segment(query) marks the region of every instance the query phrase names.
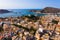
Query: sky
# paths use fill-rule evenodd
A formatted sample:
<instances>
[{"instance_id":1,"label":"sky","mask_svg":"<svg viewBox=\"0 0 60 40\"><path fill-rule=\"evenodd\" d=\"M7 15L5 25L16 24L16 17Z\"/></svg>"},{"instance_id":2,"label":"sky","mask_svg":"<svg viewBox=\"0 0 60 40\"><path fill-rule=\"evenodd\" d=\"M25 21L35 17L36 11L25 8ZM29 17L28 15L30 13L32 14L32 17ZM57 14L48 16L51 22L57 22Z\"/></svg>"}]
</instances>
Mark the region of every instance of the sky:
<instances>
[{"instance_id":1,"label":"sky","mask_svg":"<svg viewBox=\"0 0 60 40\"><path fill-rule=\"evenodd\" d=\"M0 0L0 9L39 9L47 7L53 7L60 8L60 0Z\"/></svg>"}]
</instances>

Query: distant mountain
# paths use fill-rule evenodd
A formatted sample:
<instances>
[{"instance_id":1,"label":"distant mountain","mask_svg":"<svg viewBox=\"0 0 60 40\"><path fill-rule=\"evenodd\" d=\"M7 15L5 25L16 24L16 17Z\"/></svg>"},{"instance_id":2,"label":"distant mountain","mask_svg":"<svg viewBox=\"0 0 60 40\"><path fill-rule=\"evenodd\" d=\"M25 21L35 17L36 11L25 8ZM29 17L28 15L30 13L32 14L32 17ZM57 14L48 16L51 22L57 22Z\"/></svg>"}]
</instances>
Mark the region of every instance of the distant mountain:
<instances>
[{"instance_id":1,"label":"distant mountain","mask_svg":"<svg viewBox=\"0 0 60 40\"><path fill-rule=\"evenodd\" d=\"M51 7L47 7L41 10L31 10L31 12L35 12L46 13L59 13L60 11L60 9L58 8Z\"/></svg>"},{"instance_id":2,"label":"distant mountain","mask_svg":"<svg viewBox=\"0 0 60 40\"><path fill-rule=\"evenodd\" d=\"M4 9L0 9L0 14L5 13L7 13L12 12Z\"/></svg>"},{"instance_id":3,"label":"distant mountain","mask_svg":"<svg viewBox=\"0 0 60 40\"><path fill-rule=\"evenodd\" d=\"M42 11L41 9L41 13L59 13L60 11L60 9L51 7L48 7L44 8Z\"/></svg>"}]
</instances>

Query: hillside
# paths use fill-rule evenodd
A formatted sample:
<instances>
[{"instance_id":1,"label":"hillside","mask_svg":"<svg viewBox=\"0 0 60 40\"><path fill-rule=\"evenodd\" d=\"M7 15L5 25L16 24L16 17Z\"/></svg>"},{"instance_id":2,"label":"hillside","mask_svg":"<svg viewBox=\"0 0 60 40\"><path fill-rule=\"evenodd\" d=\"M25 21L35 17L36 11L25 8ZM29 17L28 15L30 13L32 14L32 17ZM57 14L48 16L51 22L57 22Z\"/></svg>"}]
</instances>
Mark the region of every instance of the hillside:
<instances>
[{"instance_id":1,"label":"hillside","mask_svg":"<svg viewBox=\"0 0 60 40\"><path fill-rule=\"evenodd\" d=\"M5 13L7 13L12 12L4 9L0 9L0 14Z\"/></svg>"},{"instance_id":2,"label":"hillside","mask_svg":"<svg viewBox=\"0 0 60 40\"><path fill-rule=\"evenodd\" d=\"M35 12L46 13L59 13L60 11L60 9L59 8L49 7L45 7L44 9L40 10L30 10L31 12Z\"/></svg>"}]
</instances>

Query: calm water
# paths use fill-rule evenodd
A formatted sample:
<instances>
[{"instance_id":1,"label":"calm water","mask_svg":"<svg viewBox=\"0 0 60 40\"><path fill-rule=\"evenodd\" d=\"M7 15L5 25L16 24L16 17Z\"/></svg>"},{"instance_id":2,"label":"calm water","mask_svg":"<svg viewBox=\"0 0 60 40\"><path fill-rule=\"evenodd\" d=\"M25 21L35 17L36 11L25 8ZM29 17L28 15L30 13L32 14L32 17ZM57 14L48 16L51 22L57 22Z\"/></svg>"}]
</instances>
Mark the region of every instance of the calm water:
<instances>
[{"instance_id":1,"label":"calm water","mask_svg":"<svg viewBox=\"0 0 60 40\"><path fill-rule=\"evenodd\" d=\"M8 9L13 12L9 13L0 14L0 17L17 17L18 16L29 15L29 14L32 15L42 16L46 14L39 14L32 12L28 11L32 9ZM40 9L35 9L38 10Z\"/></svg>"}]
</instances>

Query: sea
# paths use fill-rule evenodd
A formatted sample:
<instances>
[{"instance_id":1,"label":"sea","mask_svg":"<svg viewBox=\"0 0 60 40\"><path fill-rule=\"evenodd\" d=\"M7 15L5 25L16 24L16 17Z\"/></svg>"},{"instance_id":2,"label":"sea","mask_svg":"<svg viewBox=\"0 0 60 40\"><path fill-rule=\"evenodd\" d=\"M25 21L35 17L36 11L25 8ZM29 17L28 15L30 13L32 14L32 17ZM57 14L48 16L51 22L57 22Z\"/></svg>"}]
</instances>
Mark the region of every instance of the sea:
<instances>
[{"instance_id":1,"label":"sea","mask_svg":"<svg viewBox=\"0 0 60 40\"><path fill-rule=\"evenodd\" d=\"M42 16L46 14L42 14L29 11L32 10L41 10L39 9L6 9L9 11L13 11L9 13L0 13L0 17L4 18L7 17L15 17L28 15L31 15Z\"/></svg>"}]
</instances>

